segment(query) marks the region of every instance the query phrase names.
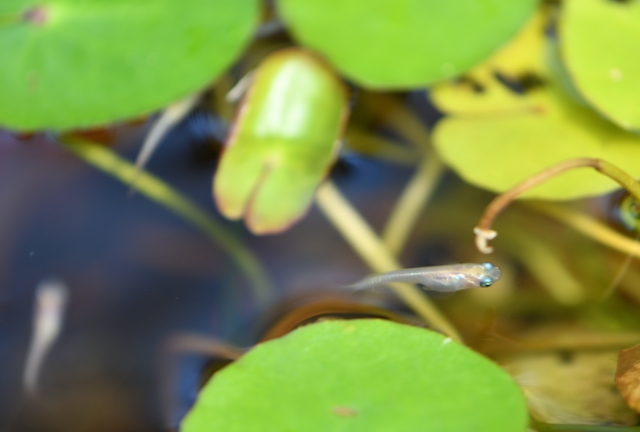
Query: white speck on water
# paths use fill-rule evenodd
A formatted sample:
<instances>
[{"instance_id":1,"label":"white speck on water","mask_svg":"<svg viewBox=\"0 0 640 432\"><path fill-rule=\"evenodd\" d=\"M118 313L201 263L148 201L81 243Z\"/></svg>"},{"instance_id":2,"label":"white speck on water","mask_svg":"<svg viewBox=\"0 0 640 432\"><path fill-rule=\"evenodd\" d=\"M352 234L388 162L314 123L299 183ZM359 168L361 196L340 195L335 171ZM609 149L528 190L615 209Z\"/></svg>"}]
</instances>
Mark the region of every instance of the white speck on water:
<instances>
[{"instance_id":1,"label":"white speck on water","mask_svg":"<svg viewBox=\"0 0 640 432\"><path fill-rule=\"evenodd\" d=\"M35 252L34 251L30 251L29 254L29 256L30 258L34 256L35 254Z\"/></svg>"},{"instance_id":2,"label":"white speck on water","mask_svg":"<svg viewBox=\"0 0 640 432\"><path fill-rule=\"evenodd\" d=\"M452 340L452 338L448 337L446 338L442 341L442 345L446 345L450 343Z\"/></svg>"},{"instance_id":3,"label":"white speck on water","mask_svg":"<svg viewBox=\"0 0 640 432\"><path fill-rule=\"evenodd\" d=\"M616 68L613 68L609 70L609 75L611 79L615 81L619 81L623 79L624 74L623 73L620 69Z\"/></svg>"}]
</instances>

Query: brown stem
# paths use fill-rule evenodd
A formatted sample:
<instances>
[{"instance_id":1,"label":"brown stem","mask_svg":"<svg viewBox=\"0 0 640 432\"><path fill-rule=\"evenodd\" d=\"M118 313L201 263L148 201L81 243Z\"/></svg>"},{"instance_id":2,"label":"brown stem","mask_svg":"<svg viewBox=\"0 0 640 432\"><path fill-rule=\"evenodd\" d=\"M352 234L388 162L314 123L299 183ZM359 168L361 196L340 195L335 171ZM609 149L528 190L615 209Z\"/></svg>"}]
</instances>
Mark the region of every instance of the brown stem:
<instances>
[{"instance_id":1,"label":"brown stem","mask_svg":"<svg viewBox=\"0 0 640 432\"><path fill-rule=\"evenodd\" d=\"M566 171L583 167L590 167L614 180L624 188L640 203L640 186L633 177L617 167L601 159L587 158L577 158L561 162L534 175L509 190L498 196L487 206L478 224L474 229L476 246L480 252L487 254L492 252L493 248L488 245L488 240L494 239L498 232L491 229L492 224L496 217L519 195L537 185Z\"/></svg>"}]
</instances>

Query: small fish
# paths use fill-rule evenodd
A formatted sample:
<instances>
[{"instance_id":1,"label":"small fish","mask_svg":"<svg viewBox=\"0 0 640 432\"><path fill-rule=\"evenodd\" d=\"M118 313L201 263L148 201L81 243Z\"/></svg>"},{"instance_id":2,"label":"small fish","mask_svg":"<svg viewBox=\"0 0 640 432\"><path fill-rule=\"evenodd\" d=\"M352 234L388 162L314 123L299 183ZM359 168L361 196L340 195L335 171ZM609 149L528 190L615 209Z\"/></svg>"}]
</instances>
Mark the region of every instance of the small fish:
<instances>
[{"instance_id":1,"label":"small fish","mask_svg":"<svg viewBox=\"0 0 640 432\"><path fill-rule=\"evenodd\" d=\"M25 392L32 396L36 394L38 377L44 360L51 347L58 337L61 330L68 297L68 289L64 283L57 279L45 279L36 287L33 323L33 332L23 377L23 384Z\"/></svg>"},{"instance_id":2,"label":"small fish","mask_svg":"<svg viewBox=\"0 0 640 432\"><path fill-rule=\"evenodd\" d=\"M352 290L359 290L372 288L376 286L397 282L420 284L428 291L445 292L453 292L476 287L489 287L499 279L501 275L500 269L490 263L486 262L481 264L470 263L402 269L368 277L354 284L345 287Z\"/></svg>"}]
</instances>

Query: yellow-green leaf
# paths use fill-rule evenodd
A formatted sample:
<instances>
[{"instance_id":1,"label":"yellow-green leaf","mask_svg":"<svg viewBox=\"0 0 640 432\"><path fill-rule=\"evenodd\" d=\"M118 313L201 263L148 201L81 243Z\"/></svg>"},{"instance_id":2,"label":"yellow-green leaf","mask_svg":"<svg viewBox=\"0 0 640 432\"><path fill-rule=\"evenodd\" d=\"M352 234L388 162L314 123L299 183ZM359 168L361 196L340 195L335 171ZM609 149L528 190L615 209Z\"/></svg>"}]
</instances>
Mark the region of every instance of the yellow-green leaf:
<instances>
[{"instance_id":1,"label":"yellow-green leaf","mask_svg":"<svg viewBox=\"0 0 640 432\"><path fill-rule=\"evenodd\" d=\"M575 0L565 2L560 21L561 48L568 71L581 93L596 109L623 128L640 130L640 62L638 58L638 41L640 41L640 2L634 1Z\"/></svg>"},{"instance_id":2,"label":"yellow-green leaf","mask_svg":"<svg viewBox=\"0 0 640 432\"><path fill-rule=\"evenodd\" d=\"M299 49L287 49L271 55L256 70L251 87L242 104L229 141L214 179L214 197L222 214L231 219L244 218L249 229L256 234L272 233L284 230L301 217L311 203L315 189L326 173L335 156L347 113L346 92L339 78L319 59L307 51Z\"/></svg>"},{"instance_id":3,"label":"yellow-green leaf","mask_svg":"<svg viewBox=\"0 0 640 432\"><path fill-rule=\"evenodd\" d=\"M593 157L608 160L635 176L640 176L640 137L629 133L603 118L599 114L571 95L558 74L550 66L554 53L553 47L545 37L546 15L543 11L536 15L520 35L498 53L457 81L436 86L430 94L434 103L449 115L438 124L434 132L434 144L444 160L466 180L478 186L501 193L527 177L560 161L577 157ZM618 187L613 181L588 170L567 173L532 190L525 196L550 199L568 199L603 193Z\"/></svg>"}]
</instances>

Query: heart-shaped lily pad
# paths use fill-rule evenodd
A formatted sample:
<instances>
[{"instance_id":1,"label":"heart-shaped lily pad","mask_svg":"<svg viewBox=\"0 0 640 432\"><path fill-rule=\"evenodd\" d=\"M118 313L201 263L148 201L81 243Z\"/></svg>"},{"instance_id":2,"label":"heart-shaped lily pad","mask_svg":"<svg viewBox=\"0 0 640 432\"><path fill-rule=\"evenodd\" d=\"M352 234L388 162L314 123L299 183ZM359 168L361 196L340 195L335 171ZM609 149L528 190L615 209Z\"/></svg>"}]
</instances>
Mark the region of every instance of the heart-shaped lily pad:
<instances>
[{"instance_id":1,"label":"heart-shaped lily pad","mask_svg":"<svg viewBox=\"0 0 640 432\"><path fill-rule=\"evenodd\" d=\"M640 38L640 2L629 1L580 0L566 2L563 6L560 23L561 46L567 68L577 87L585 98L591 102L598 110L623 128L640 130L640 65L638 59L638 42Z\"/></svg>"},{"instance_id":2,"label":"heart-shaped lily pad","mask_svg":"<svg viewBox=\"0 0 640 432\"><path fill-rule=\"evenodd\" d=\"M397 432L423 430L443 432L517 432L526 430L527 411L522 393L509 375L492 362L467 348L435 332L382 320L353 320L349 321L328 321L303 327L282 338L259 345L237 361L214 375L200 393L197 403L182 424L181 432L229 431L275 431L336 431Z\"/></svg>"},{"instance_id":3,"label":"heart-shaped lily pad","mask_svg":"<svg viewBox=\"0 0 640 432\"><path fill-rule=\"evenodd\" d=\"M438 123L434 132L434 143L442 158L465 179L471 183L498 192L506 190L529 176L563 160L578 157L602 158L620 167L635 177L640 177L640 137L625 131L603 118L595 111L571 96L546 61L554 54L545 38L546 14L542 10L514 41L488 60L457 81L436 86L430 94L434 103L450 115ZM616 183L589 170L568 172L532 190L524 196L551 199L568 199L603 193L619 187Z\"/></svg>"},{"instance_id":4,"label":"heart-shaped lily pad","mask_svg":"<svg viewBox=\"0 0 640 432\"><path fill-rule=\"evenodd\" d=\"M148 113L201 88L214 79L234 59L249 40L258 17L259 5L258 0L186 0L178 2L171 0L138 1L122 0L45 0L38 2L31 0L3 0L0 4L0 96L0 125L21 130L72 128L98 124Z\"/></svg>"},{"instance_id":5,"label":"heart-shaped lily pad","mask_svg":"<svg viewBox=\"0 0 640 432\"><path fill-rule=\"evenodd\" d=\"M405 88L420 87L437 80L457 75L480 61L516 32L535 8L536 0L454 0L440 1L404 0L278 0L279 11L296 38L302 43L320 52L343 73L360 84L374 88Z\"/></svg>"},{"instance_id":6,"label":"heart-shaped lily pad","mask_svg":"<svg viewBox=\"0 0 640 432\"><path fill-rule=\"evenodd\" d=\"M302 216L312 201L315 189L326 174L331 163L334 159L347 114L346 92L340 80L326 64L308 51L300 49L288 49L273 54L263 61L255 72L252 84L243 102L214 179L214 197L221 213L231 219L244 218L249 229L256 234L274 233L286 229Z\"/></svg>"}]
</instances>

